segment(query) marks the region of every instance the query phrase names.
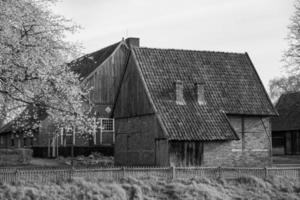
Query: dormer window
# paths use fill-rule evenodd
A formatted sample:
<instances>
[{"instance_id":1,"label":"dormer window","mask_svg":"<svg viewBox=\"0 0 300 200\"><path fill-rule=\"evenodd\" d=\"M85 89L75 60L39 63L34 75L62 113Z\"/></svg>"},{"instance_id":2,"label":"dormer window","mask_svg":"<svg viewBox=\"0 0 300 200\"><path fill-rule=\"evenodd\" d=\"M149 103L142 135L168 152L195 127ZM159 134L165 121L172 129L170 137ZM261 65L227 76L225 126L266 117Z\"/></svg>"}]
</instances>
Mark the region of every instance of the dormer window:
<instances>
[{"instance_id":1,"label":"dormer window","mask_svg":"<svg viewBox=\"0 0 300 200\"><path fill-rule=\"evenodd\" d=\"M183 90L183 82L179 80L178 80L174 82L175 98L176 104L179 105L184 105L186 104L184 99Z\"/></svg>"},{"instance_id":2,"label":"dormer window","mask_svg":"<svg viewBox=\"0 0 300 200\"><path fill-rule=\"evenodd\" d=\"M204 82L198 82L200 83L195 83L195 90L197 101L199 105L204 105L206 104L205 97L205 86Z\"/></svg>"}]
</instances>

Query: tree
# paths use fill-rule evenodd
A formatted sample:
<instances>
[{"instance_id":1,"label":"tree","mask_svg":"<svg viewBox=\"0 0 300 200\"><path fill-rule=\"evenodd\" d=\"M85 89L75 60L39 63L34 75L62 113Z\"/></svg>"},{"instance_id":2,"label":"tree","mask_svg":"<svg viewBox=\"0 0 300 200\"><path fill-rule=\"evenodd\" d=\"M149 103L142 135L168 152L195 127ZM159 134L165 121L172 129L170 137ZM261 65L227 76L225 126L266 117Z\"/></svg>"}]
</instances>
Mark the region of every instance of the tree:
<instances>
[{"instance_id":1,"label":"tree","mask_svg":"<svg viewBox=\"0 0 300 200\"><path fill-rule=\"evenodd\" d=\"M78 54L78 48L73 44L65 41L66 34L75 32L78 27L61 16L55 15L48 8L56 0L0 0L0 100L2 119L13 118L28 106L38 108L32 110L45 110L52 121L58 125L74 125L83 127L87 125L89 121L88 114L83 108L84 98L88 91L81 84L78 76L68 67L67 62Z\"/></svg>"},{"instance_id":2,"label":"tree","mask_svg":"<svg viewBox=\"0 0 300 200\"><path fill-rule=\"evenodd\" d=\"M270 81L270 93L272 98L275 99L279 97L282 93L289 92L300 91L300 0L296 0L294 5L295 7L295 11L291 19L291 23L288 28L289 32L287 38L289 46L288 50L284 53L283 58L284 64L285 62L284 69L285 74L282 77L276 78Z\"/></svg>"}]
</instances>

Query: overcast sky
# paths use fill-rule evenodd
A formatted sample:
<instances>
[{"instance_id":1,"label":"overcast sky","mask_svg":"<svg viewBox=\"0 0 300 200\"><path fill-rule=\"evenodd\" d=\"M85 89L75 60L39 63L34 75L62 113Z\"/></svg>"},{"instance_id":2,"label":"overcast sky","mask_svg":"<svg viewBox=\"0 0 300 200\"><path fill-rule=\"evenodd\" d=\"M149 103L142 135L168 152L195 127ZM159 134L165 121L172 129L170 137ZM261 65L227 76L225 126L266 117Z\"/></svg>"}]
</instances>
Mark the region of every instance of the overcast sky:
<instances>
[{"instance_id":1,"label":"overcast sky","mask_svg":"<svg viewBox=\"0 0 300 200\"><path fill-rule=\"evenodd\" d=\"M121 40L124 37L139 37L141 42L141 46L163 48L171 48L205 50L237 52L248 52L267 90L269 80L280 75L282 64L280 61L284 50L288 48L286 38L288 31L287 27L290 21L289 20L293 12L293 0L62 0L54 6L54 11L72 20L84 28L78 33L67 38L70 40L81 42L85 53L94 51Z\"/></svg>"}]
</instances>

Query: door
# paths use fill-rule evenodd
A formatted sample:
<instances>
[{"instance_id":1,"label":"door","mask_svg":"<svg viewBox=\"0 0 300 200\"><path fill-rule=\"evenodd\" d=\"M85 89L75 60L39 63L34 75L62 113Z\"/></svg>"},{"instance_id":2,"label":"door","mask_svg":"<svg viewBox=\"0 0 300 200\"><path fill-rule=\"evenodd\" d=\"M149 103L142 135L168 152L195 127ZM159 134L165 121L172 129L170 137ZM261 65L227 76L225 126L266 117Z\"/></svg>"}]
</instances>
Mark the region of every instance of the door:
<instances>
[{"instance_id":1,"label":"door","mask_svg":"<svg viewBox=\"0 0 300 200\"><path fill-rule=\"evenodd\" d=\"M295 155L300 154L300 136L298 131L290 131L292 132L287 132L285 136L285 153L289 155Z\"/></svg>"},{"instance_id":2,"label":"door","mask_svg":"<svg viewBox=\"0 0 300 200\"><path fill-rule=\"evenodd\" d=\"M118 165L129 165L128 162L127 156L128 148L128 135L125 133L120 133L116 134L116 141L114 146L115 164Z\"/></svg>"},{"instance_id":3,"label":"door","mask_svg":"<svg viewBox=\"0 0 300 200\"><path fill-rule=\"evenodd\" d=\"M168 166L169 164L168 146L168 140L166 139L156 139L155 142L155 164L158 166Z\"/></svg>"}]
</instances>

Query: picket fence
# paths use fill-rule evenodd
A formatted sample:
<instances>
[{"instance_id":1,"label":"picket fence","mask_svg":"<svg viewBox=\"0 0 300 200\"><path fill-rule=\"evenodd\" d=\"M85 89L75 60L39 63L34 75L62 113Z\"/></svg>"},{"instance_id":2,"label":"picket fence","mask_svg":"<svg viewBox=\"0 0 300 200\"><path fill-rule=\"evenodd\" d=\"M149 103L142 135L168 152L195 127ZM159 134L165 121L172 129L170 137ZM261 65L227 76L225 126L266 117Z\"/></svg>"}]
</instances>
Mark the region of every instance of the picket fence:
<instances>
[{"instance_id":1,"label":"picket fence","mask_svg":"<svg viewBox=\"0 0 300 200\"><path fill-rule=\"evenodd\" d=\"M199 177L216 178L235 178L243 176L255 176L261 178L266 178L272 176L278 176L295 177L300 178L300 167L284 167L277 168L273 167L269 168L244 168L198 167L115 167L113 168L22 168L0 168L0 182L5 183L9 183L23 181L27 182L42 183L64 181L78 177L82 177L90 179L109 180L115 180L117 181L125 177L132 177L141 179L151 177L162 178L166 180L195 178Z\"/></svg>"}]
</instances>

